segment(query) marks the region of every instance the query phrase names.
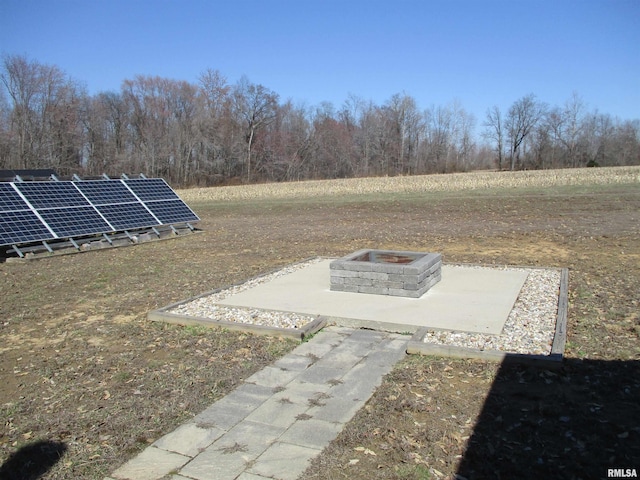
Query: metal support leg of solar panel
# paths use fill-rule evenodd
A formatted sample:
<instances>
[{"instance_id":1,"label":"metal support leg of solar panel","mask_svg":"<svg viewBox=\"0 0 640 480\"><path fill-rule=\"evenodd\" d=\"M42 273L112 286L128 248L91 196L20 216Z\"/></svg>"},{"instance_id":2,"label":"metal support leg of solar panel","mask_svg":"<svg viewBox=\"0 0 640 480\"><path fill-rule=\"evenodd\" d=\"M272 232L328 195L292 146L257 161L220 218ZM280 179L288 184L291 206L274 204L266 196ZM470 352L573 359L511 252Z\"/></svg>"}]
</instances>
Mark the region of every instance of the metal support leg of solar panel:
<instances>
[{"instance_id":1,"label":"metal support leg of solar panel","mask_svg":"<svg viewBox=\"0 0 640 480\"><path fill-rule=\"evenodd\" d=\"M51 253L57 249L68 247L80 251L85 245L97 242L114 245L125 239L130 243L138 243L141 236L153 232L157 238L161 238L164 232L179 233L180 229L194 231L194 224L201 219L186 205L163 179L147 177L111 179L105 176L99 180L83 180L76 176L73 181L60 181L52 173L50 181L23 181L17 174L14 181L0 183L0 247L7 247L5 253L24 257L25 253L44 251Z\"/></svg>"}]
</instances>

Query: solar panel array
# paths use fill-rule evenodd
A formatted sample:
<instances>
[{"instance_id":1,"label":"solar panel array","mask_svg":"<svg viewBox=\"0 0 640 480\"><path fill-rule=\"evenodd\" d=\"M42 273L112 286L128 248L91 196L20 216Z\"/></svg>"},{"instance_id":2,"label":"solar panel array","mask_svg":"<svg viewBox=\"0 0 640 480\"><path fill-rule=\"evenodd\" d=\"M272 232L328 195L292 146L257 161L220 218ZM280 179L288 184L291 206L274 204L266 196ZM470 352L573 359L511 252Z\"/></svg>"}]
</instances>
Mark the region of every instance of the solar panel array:
<instances>
[{"instance_id":1,"label":"solar panel array","mask_svg":"<svg viewBox=\"0 0 640 480\"><path fill-rule=\"evenodd\" d=\"M197 222L199 218L161 178L90 180L86 181L0 182L0 245L14 245L101 234L167 225Z\"/></svg>"}]
</instances>

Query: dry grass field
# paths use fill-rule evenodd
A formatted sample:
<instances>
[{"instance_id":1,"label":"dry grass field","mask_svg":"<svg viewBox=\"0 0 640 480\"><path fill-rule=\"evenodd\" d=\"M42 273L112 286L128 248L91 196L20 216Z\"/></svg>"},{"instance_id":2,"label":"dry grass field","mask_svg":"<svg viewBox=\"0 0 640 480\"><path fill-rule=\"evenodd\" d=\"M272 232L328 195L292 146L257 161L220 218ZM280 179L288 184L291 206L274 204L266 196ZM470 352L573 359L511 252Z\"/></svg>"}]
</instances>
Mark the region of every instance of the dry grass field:
<instances>
[{"instance_id":1,"label":"dry grass field","mask_svg":"<svg viewBox=\"0 0 640 480\"><path fill-rule=\"evenodd\" d=\"M636 167L616 167L612 168L490 172L485 171L436 175L358 178L281 183L257 184L241 187L197 188L181 191L180 195L186 202L211 201L224 201L266 199L287 199L349 195L384 194L474 191L490 189L539 188L565 186L596 185L640 182L640 169Z\"/></svg>"},{"instance_id":2,"label":"dry grass field","mask_svg":"<svg viewBox=\"0 0 640 480\"><path fill-rule=\"evenodd\" d=\"M606 478L607 468L640 468L640 167L619 168L528 172L483 173L327 181L185 190L178 192L201 217L199 233L165 241L22 262L0 262L0 478L100 479L155 440L233 389L244 378L283 355L296 344L290 341L218 330L151 323L145 317L150 310L314 256L339 256L360 248L440 251L447 262L569 267L569 306L566 360L558 370L432 357L407 357L386 379L369 402L304 474L303 479L367 479Z\"/></svg>"}]
</instances>

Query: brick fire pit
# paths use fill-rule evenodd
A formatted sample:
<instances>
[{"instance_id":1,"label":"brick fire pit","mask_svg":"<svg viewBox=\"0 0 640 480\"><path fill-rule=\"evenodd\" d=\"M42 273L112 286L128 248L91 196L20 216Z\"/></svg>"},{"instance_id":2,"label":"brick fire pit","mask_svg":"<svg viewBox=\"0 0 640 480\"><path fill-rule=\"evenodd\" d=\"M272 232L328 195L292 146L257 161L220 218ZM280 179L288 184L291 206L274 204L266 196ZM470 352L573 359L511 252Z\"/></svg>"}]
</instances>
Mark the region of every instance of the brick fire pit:
<instances>
[{"instance_id":1,"label":"brick fire pit","mask_svg":"<svg viewBox=\"0 0 640 480\"><path fill-rule=\"evenodd\" d=\"M361 293L419 298L441 279L441 272L442 258L440 253L429 253L404 251L370 250L358 250L351 254L331 262L330 267L330 290L357 293Z\"/></svg>"}]
</instances>

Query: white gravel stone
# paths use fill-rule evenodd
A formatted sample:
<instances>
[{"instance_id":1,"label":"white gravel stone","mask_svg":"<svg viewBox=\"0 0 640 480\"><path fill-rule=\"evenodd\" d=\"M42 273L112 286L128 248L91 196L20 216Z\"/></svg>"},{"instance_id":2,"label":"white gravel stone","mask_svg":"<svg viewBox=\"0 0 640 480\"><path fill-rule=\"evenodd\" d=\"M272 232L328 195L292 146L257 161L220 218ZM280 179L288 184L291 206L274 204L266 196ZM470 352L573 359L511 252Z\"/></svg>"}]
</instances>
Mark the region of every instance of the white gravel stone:
<instances>
[{"instance_id":1,"label":"white gravel stone","mask_svg":"<svg viewBox=\"0 0 640 480\"><path fill-rule=\"evenodd\" d=\"M515 353L543 355L550 354L555 332L561 274L558 269L542 269L508 268L512 270L527 271L528 275L511 312L500 335L494 335L449 331L429 331L424 338L423 342L487 350L494 350ZM476 268L494 268L492 267L472 267Z\"/></svg>"}]
</instances>

